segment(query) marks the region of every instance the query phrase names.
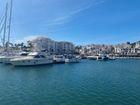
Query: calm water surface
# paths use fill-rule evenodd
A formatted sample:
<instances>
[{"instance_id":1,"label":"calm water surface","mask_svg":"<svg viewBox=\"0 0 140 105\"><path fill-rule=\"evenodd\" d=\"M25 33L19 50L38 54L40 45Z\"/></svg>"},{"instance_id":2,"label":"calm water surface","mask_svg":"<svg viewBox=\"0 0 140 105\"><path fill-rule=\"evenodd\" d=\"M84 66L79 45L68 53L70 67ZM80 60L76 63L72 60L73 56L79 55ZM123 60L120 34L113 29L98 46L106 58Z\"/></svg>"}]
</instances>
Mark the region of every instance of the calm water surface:
<instances>
[{"instance_id":1,"label":"calm water surface","mask_svg":"<svg viewBox=\"0 0 140 105\"><path fill-rule=\"evenodd\" d=\"M85 60L80 63L74 64L60 64L44 66L28 67L15 67L8 65L0 64L0 105L140 105L140 60L119 60L103 62L97 61L93 61Z\"/></svg>"}]
</instances>

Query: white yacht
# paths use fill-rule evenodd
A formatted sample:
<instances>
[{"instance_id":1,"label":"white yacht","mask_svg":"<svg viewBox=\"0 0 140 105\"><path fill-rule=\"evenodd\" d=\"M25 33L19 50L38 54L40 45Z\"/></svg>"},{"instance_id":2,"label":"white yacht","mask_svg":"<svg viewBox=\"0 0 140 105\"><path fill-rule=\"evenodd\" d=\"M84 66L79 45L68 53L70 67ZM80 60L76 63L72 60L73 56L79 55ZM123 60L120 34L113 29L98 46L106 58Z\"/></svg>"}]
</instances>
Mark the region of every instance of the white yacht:
<instances>
[{"instance_id":1,"label":"white yacht","mask_svg":"<svg viewBox=\"0 0 140 105\"><path fill-rule=\"evenodd\" d=\"M116 60L116 57L109 57L109 60Z\"/></svg>"},{"instance_id":2,"label":"white yacht","mask_svg":"<svg viewBox=\"0 0 140 105\"><path fill-rule=\"evenodd\" d=\"M22 53L18 53L6 54L5 55L0 57L0 62L6 64L11 64L11 59L19 58L27 56L29 53L27 52L20 52Z\"/></svg>"},{"instance_id":3,"label":"white yacht","mask_svg":"<svg viewBox=\"0 0 140 105\"><path fill-rule=\"evenodd\" d=\"M53 58L54 63L65 63L65 57L62 55L54 55Z\"/></svg>"},{"instance_id":4,"label":"white yacht","mask_svg":"<svg viewBox=\"0 0 140 105\"><path fill-rule=\"evenodd\" d=\"M80 62L80 58L75 56L67 56L65 60L65 63L79 63Z\"/></svg>"},{"instance_id":5,"label":"white yacht","mask_svg":"<svg viewBox=\"0 0 140 105\"><path fill-rule=\"evenodd\" d=\"M0 35L2 31L3 33L2 37L1 35L2 49L2 55L0 57L0 62L3 63L4 62L5 63L9 63L10 59L13 58L13 55L9 54L11 53L10 50L10 44L11 30L12 15L13 0L9 0L11 1L7 1L6 4L5 13L4 13L2 21L1 20L0 25L4 26L2 27L0 27L1 28L0 31L1 29L0 33Z\"/></svg>"},{"instance_id":6,"label":"white yacht","mask_svg":"<svg viewBox=\"0 0 140 105\"><path fill-rule=\"evenodd\" d=\"M26 66L41 65L49 64L53 63L53 60L51 56L47 56L44 54L36 52L34 52L30 53L28 56L24 57L21 57L9 60L11 61L11 65L12 64L15 66Z\"/></svg>"},{"instance_id":7,"label":"white yacht","mask_svg":"<svg viewBox=\"0 0 140 105\"><path fill-rule=\"evenodd\" d=\"M93 60L97 60L97 57L99 56L87 56L87 59Z\"/></svg>"},{"instance_id":8,"label":"white yacht","mask_svg":"<svg viewBox=\"0 0 140 105\"><path fill-rule=\"evenodd\" d=\"M6 64L11 64L10 60L16 57L14 56L4 56L0 58L0 62Z\"/></svg>"},{"instance_id":9,"label":"white yacht","mask_svg":"<svg viewBox=\"0 0 140 105\"><path fill-rule=\"evenodd\" d=\"M4 56L3 52L0 52L0 63L2 63L2 60Z\"/></svg>"},{"instance_id":10,"label":"white yacht","mask_svg":"<svg viewBox=\"0 0 140 105\"><path fill-rule=\"evenodd\" d=\"M0 63L11 63L9 62L12 57L13 59L13 55L11 55L7 53L3 53L0 57Z\"/></svg>"},{"instance_id":11,"label":"white yacht","mask_svg":"<svg viewBox=\"0 0 140 105\"><path fill-rule=\"evenodd\" d=\"M6 57L3 55L1 55L0 58L0 63L3 63L3 59Z\"/></svg>"},{"instance_id":12,"label":"white yacht","mask_svg":"<svg viewBox=\"0 0 140 105\"><path fill-rule=\"evenodd\" d=\"M99 54L97 58L97 60L101 61L105 61L110 59L109 58L106 54Z\"/></svg>"}]
</instances>

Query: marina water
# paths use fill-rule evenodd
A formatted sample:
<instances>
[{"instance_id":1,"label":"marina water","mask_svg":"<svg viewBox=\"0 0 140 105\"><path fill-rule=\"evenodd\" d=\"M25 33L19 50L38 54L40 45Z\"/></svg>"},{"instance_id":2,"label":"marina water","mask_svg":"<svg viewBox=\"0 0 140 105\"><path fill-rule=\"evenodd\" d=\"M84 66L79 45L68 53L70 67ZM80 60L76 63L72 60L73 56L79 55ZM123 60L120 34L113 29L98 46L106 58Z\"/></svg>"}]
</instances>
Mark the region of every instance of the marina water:
<instances>
[{"instance_id":1,"label":"marina water","mask_svg":"<svg viewBox=\"0 0 140 105\"><path fill-rule=\"evenodd\" d=\"M80 63L70 64L55 64L43 66L27 67L13 67L12 65L8 65L0 64L0 105L140 105L140 60L128 59L122 59L124 60L104 61L100 61L84 60Z\"/></svg>"}]
</instances>

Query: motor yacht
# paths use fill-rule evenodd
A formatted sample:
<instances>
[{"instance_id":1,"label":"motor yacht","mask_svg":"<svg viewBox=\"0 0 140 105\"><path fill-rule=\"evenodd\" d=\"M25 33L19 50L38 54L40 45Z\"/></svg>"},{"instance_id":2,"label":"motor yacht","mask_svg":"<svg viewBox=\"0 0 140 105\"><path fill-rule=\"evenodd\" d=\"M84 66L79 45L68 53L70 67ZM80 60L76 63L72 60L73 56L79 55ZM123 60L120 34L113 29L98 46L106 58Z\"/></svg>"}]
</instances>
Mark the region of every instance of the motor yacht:
<instances>
[{"instance_id":1,"label":"motor yacht","mask_svg":"<svg viewBox=\"0 0 140 105\"><path fill-rule=\"evenodd\" d=\"M20 58L27 56L29 53L27 52L22 52L18 53L14 53L8 54L10 53L6 54L5 55L0 57L0 62L6 64L11 64L11 59Z\"/></svg>"},{"instance_id":2,"label":"motor yacht","mask_svg":"<svg viewBox=\"0 0 140 105\"><path fill-rule=\"evenodd\" d=\"M87 59L93 60L97 60L97 56L87 56Z\"/></svg>"},{"instance_id":3,"label":"motor yacht","mask_svg":"<svg viewBox=\"0 0 140 105\"><path fill-rule=\"evenodd\" d=\"M102 61L109 60L109 57L105 54L100 54L97 56L97 60Z\"/></svg>"},{"instance_id":4,"label":"motor yacht","mask_svg":"<svg viewBox=\"0 0 140 105\"><path fill-rule=\"evenodd\" d=\"M11 61L11 65L12 64L15 66L30 66L39 65L52 64L53 62L53 60L51 56L48 56L42 53L34 52L30 53L27 55L29 56L16 58L9 60Z\"/></svg>"},{"instance_id":5,"label":"motor yacht","mask_svg":"<svg viewBox=\"0 0 140 105\"><path fill-rule=\"evenodd\" d=\"M65 57L62 55L54 55L53 58L54 63L65 63Z\"/></svg>"},{"instance_id":6,"label":"motor yacht","mask_svg":"<svg viewBox=\"0 0 140 105\"><path fill-rule=\"evenodd\" d=\"M80 62L80 58L76 56L70 55L72 56L67 56L65 60L65 63L76 63Z\"/></svg>"}]
</instances>

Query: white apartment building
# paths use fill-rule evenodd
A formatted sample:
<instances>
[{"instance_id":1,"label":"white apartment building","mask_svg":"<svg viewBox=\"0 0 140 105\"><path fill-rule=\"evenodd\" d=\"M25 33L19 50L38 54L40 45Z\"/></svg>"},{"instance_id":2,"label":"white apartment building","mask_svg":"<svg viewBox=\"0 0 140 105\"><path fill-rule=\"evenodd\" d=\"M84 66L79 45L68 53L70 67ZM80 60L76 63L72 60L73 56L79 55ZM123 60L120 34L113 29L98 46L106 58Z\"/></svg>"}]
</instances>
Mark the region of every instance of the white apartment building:
<instances>
[{"instance_id":1,"label":"white apartment building","mask_svg":"<svg viewBox=\"0 0 140 105\"><path fill-rule=\"evenodd\" d=\"M138 42L136 42L135 48L140 48L140 41Z\"/></svg>"},{"instance_id":2,"label":"white apartment building","mask_svg":"<svg viewBox=\"0 0 140 105\"><path fill-rule=\"evenodd\" d=\"M73 44L70 42L63 41L61 42L56 42L56 47L55 45L56 52L61 54L62 52L62 54L73 53L75 49L74 44Z\"/></svg>"},{"instance_id":3,"label":"white apartment building","mask_svg":"<svg viewBox=\"0 0 140 105\"><path fill-rule=\"evenodd\" d=\"M44 37L38 37L34 39L29 42L32 43L33 47L33 50L36 51L40 51L45 50L49 52L50 51L54 50L55 46L55 42L52 40L48 38Z\"/></svg>"},{"instance_id":4,"label":"white apartment building","mask_svg":"<svg viewBox=\"0 0 140 105\"><path fill-rule=\"evenodd\" d=\"M45 51L50 53L61 54L73 53L74 52L74 48L75 48L73 43L64 41L60 42L55 41L45 37L38 37L34 39L29 42L32 43L33 47L33 50L36 51Z\"/></svg>"},{"instance_id":5,"label":"white apartment building","mask_svg":"<svg viewBox=\"0 0 140 105\"><path fill-rule=\"evenodd\" d=\"M127 54L125 55L129 54L127 55L131 54L129 55L134 54L140 54L140 48L127 48L115 47L115 53L118 54Z\"/></svg>"}]
</instances>

